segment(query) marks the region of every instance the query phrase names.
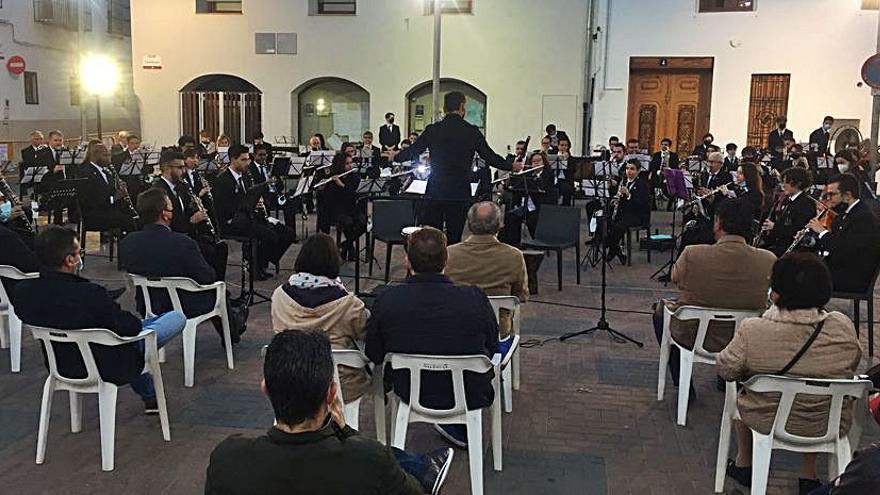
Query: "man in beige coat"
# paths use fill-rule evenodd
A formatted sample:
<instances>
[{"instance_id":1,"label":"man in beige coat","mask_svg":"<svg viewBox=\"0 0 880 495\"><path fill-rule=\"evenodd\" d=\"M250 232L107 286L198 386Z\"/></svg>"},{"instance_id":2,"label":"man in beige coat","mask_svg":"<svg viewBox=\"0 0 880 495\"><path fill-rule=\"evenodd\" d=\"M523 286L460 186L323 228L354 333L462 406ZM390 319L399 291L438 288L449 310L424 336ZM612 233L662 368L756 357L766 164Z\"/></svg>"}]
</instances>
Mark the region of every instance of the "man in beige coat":
<instances>
[{"instance_id":1,"label":"man in beige coat","mask_svg":"<svg viewBox=\"0 0 880 495\"><path fill-rule=\"evenodd\" d=\"M477 286L483 290L487 296L517 296L522 303L527 301L529 294L526 267L522 251L501 242L496 237L501 227L502 217L500 208L493 202L482 202L472 205L467 216L468 228L472 235L466 241L447 247L448 259L445 274L456 284ZM500 339L505 339L510 335L512 314L503 309L500 316Z\"/></svg>"},{"instance_id":2,"label":"man in beige coat","mask_svg":"<svg viewBox=\"0 0 880 495\"><path fill-rule=\"evenodd\" d=\"M752 218L747 206L736 200L726 200L716 207L713 231L716 243L712 245L691 245L684 250L674 265L672 279L679 289L678 299L664 300L655 307L654 326L658 344L661 340L663 328L663 308L667 307L673 311L683 305L732 309L747 309L762 310L766 308L770 274L776 258L771 252L751 247L746 243L746 237L751 233ZM704 345L707 351L717 352L725 347L733 335L733 324L722 323L710 324ZM684 347L692 348L696 337L697 321L680 321L674 318L670 323L671 337ZM678 385L679 371L679 350L673 346L670 353L669 368L673 383Z\"/></svg>"}]
</instances>

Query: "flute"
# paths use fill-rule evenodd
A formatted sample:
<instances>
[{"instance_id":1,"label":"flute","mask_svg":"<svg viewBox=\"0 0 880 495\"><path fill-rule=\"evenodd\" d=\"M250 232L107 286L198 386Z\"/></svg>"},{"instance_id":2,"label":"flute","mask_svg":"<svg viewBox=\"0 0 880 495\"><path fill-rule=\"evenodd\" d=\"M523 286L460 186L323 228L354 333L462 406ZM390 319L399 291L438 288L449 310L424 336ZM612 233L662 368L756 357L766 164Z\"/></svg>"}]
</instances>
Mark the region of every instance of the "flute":
<instances>
[{"instance_id":1,"label":"flute","mask_svg":"<svg viewBox=\"0 0 880 495\"><path fill-rule=\"evenodd\" d=\"M319 182L312 187L315 189L325 186L331 182L335 179L343 177L356 171L357 170L353 168L349 170L340 174L335 175L323 180Z\"/></svg>"}]
</instances>

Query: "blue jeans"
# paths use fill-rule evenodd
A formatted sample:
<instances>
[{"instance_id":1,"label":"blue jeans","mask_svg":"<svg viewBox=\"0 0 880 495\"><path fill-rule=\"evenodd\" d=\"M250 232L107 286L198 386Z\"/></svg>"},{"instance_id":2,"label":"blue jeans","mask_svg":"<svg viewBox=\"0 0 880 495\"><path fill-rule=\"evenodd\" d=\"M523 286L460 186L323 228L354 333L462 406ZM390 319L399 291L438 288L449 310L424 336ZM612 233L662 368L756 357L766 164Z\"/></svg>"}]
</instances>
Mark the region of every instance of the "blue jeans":
<instances>
[{"instance_id":1,"label":"blue jeans","mask_svg":"<svg viewBox=\"0 0 880 495\"><path fill-rule=\"evenodd\" d=\"M392 446L392 451L399 464L403 470L412 476L417 480L421 482L426 474L427 473L428 465L427 459L422 455L411 454L400 449L394 448Z\"/></svg>"},{"instance_id":2,"label":"blue jeans","mask_svg":"<svg viewBox=\"0 0 880 495\"><path fill-rule=\"evenodd\" d=\"M176 311L171 311L150 319L143 320L143 330L154 330L156 334L158 348L162 348L167 342L181 333L186 325L186 318L183 313ZM150 374L146 372L131 380L130 384L133 390L145 400L155 399L156 395L152 378ZM145 346L143 341L138 342L141 349L145 351Z\"/></svg>"}]
</instances>

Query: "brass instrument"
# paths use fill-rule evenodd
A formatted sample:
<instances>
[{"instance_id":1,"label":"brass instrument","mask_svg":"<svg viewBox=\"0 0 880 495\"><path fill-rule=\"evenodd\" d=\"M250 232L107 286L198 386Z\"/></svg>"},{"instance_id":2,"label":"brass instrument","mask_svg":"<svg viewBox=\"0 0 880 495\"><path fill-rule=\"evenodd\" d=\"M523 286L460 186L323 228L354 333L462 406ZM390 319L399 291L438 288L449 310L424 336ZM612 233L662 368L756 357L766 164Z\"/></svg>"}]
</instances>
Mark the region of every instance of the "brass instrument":
<instances>
[{"instance_id":1,"label":"brass instrument","mask_svg":"<svg viewBox=\"0 0 880 495\"><path fill-rule=\"evenodd\" d=\"M114 182L114 185L117 192L118 198L122 206L124 213L128 214L133 220L139 220L139 215L135 208L129 193L125 182L121 179L112 163L108 163L104 168L108 170Z\"/></svg>"},{"instance_id":2,"label":"brass instrument","mask_svg":"<svg viewBox=\"0 0 880 495\"><path fill-rule=\"evenodd\" d=\"M21 202L17 196L16 197L11 188L4 177L0 176L0 192L11 204L13 208L19 207L21 206ZM34 233L34 229L31 220L28 216L27 212L22 212L24 213L21 217L24 229L27 233L32 234Z\"/></svg>"}]
</instances>

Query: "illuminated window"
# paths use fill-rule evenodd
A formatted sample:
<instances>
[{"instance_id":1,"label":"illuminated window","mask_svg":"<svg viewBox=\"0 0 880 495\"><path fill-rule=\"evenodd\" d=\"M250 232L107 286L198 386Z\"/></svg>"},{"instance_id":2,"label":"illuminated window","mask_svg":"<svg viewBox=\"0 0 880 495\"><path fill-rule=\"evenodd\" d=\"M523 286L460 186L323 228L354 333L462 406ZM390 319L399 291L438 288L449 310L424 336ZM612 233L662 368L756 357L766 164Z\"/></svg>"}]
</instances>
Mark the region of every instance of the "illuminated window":
<instances>
[{"instance_id":1,"label":"illuminated window","mask_svg":"<svg viewBox=\"0 0 880 495\"><path fill-rule=\"evenodd\" d=\"M242 0L196 0L196 13L242 13Z\"/></svg>"},{"instance_id":2,"label":"illuminated window","mask_svg":"<svg viewBox=\"0 0 880 495\"><path fill-rule=\"evenodd\" d=\"M473 14L473 0L440 0L441 13L446 14ZM434 0L425 0L425 14L434 14Z\"/></svg>"}]
</instances>

